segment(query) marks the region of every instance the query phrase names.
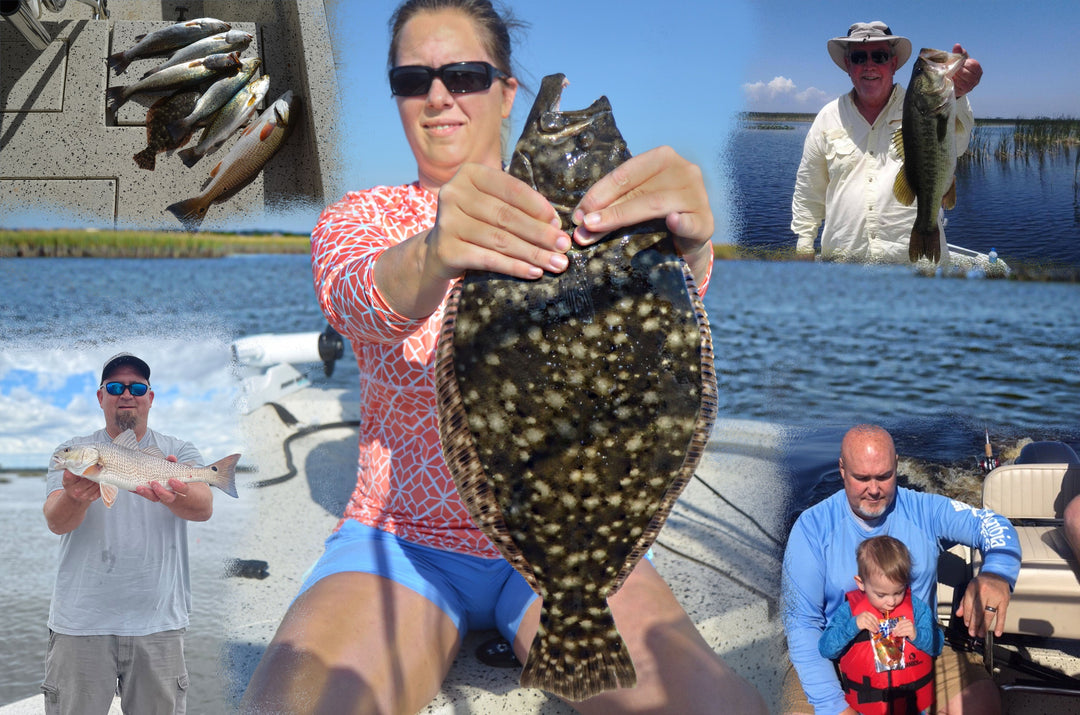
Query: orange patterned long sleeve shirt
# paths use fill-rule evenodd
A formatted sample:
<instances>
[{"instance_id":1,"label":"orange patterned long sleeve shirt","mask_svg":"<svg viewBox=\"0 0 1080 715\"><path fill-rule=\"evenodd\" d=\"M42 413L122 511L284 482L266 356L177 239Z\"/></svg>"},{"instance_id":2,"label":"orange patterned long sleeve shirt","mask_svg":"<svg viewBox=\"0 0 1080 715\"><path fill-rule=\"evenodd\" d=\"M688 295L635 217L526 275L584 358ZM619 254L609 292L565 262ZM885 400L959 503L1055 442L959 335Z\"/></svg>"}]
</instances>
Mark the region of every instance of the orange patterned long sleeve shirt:
<instances>
[{"instance_id":1,"label":"orange patterned long sleeve shirt","mask_svg":"<svg viewBox=\"0 0 1080 715\"><path fill-rule=\"evenodd\" d=\"M350 341L360 372L360 437L357 485L342 517L391 532L413 543L489 558L502 557L493 544L473 523L443 460L439 439L434 374L434 355L444 310L443 305L425 319L413 320L395 313L379 294L374 282L374 264L383 250L435 225L437 195L414 185L382 186L349 194L324 210L311 236L312 265L316 297L330 324ZM698 289L703 295L708 283L707 278Z\"/></svg>"}]
</instances>

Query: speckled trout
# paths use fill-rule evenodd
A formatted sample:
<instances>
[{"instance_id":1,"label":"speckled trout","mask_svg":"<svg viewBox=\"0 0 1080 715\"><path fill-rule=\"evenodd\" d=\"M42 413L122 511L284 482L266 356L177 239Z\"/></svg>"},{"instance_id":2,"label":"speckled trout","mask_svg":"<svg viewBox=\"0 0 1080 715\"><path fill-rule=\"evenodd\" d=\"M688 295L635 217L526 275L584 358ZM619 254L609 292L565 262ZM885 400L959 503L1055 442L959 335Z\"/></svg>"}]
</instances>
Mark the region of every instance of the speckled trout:
<instances>
[{"instance_id":1,"label":"speckled trout","mask_svg":"<svg viewBox=\"0 0 1080 715\"><path fill-rule=\"evenodd\" d=\"M941 240L938 218L939 207L953 208L956 202L955 173L957 158L954 134L956 119L956 98L952 78L964 64L967 55L922 48L914 65L911 80L904 97L902 125L893 136L893 145L904 161L902 170L898 172L894 185L894 196L907 207L917 202L917 215L911 233L909 245L909 259L913 262L924 256L935 262L940 260Z\"/></svg>"},{"instance_id":2,"label":"speckled trout","mask_svg":"<svg viewBox=\"0 0 1080 715\"><path fill-rule=\"evenodd\" d=\"M129 429L120 434L111 442L71 446L57 450L51 458L51 469L65 469L99 483L102 499L107 507L112 507L120 488L133 492L139 486L147 486L154 481L166 486L171 478L185 483L203 482L216 487L233 497L238 497L235 486L235 467L241 455L233 454L205 467L195 467L170 461L155 447L141 449L134 431Z\"/></svg>"},{"instance_id":3,"label":"speckled trout","mask_svg":"<svg viewBox=\"0 0 1080 715\"><path fill-rule=\"evenodd\" d=\"M132 60L163 54L190 44L215 33L226 32L232 28L230 24L214 18L199 18L175 24L135 38L136 44L127 50L111 55L108 59L108 63L118 75L124 72Z\"/></svg>"},{"instance_id":4,"label":"speckled trout","mask_svg":"<svg viewBox=\"0 0 1080 715\"><path fill-rule=\"evenodd\" d=\"M717 391L708 319L690 273L662 220L619 229L590 246L570 249L568 270L532 281L471 270L451 290L435 356L440 434L446 463L473 520L543 599L539 627L520 678L523 686L541 688L573 701L637 683L634 665L607 603L653 543L679 495L695 471L716 415ZM563 75L544 77L508 171L540 191L555 207L567 229L572 231L571 212L589 187L630 156L604 96L582 111L559 111Z\"/></svg>"}]
</instances>

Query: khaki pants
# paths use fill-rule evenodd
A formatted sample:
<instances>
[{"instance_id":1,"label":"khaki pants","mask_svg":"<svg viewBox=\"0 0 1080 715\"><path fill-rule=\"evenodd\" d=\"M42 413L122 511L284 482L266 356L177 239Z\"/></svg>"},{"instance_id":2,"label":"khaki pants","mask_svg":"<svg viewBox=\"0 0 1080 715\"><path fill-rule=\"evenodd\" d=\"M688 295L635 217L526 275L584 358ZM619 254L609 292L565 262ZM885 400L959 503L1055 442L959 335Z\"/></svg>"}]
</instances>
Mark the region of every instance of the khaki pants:
<instances>
[{"instance_id":1,"label":"khaki pants","mask_svg":"<svg viewBox=\"0 0 1080 715\"><path fill-rule=\"evenodd\" d=\"M123 713L159 715L183 715L186 711L186 694L188 678L183 652L183 639L185 631L181 629L142 636L71 636L50 632L46 663L46 673L42 688L44 694L46 715L103 715L108 712L115 694L119 691Z\"/></svg>"},{"instance_id":2,"label":"khaki pants","mask_svg":"<svg viewBox=\"0 0 1080 715\"><path fill-rule=\"evenodd\" d=\"M953 650L947 643L942 652L935 660L935 705L930 711L935 714L940 706L944 706L954 696L975 682L992 678L983 665L980 654ZM813 715L815 709L809 704L793 667L789 665L784 678L781 694L781 713Z\"/></svg>"}]
</instances>

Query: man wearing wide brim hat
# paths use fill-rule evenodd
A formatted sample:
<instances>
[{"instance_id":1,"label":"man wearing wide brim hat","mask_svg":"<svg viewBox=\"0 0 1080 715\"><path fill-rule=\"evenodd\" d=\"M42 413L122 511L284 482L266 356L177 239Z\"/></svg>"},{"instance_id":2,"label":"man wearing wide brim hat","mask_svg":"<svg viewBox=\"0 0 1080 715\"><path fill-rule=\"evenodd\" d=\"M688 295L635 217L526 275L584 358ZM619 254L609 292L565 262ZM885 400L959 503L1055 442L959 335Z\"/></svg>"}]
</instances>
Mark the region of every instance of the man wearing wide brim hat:
<instances>
[{"instance_id":1,"label":"man wearing wide brim hat","mask_svg":"<svg viewBox=\"0 0 1080 715\"><path fill-rule=\"evenodd\" d=\"M905 37L894 35L886 24L877 20L869 23L855 23L850 27L847 35L829 40L827 46L830 57L843 71L848 72L848 51L858 45L864 46L872 42L887 42L893 55L897 60L895 69L902 67L909 59L912 49L910 40Z\"/></svg>"},{"instance_id":2,"label":"man wearing wide brim hat","mask_svg":"<svg viewBox=\"0 0 1080 715\"><path fill-rule=\"evenodd\" d=\"M909 264L908 249L917 206L904 206L893 195L893 183L903 161L892 143L894 133L902 124L905 89L894 81L894 74L912 56L912 41L896 33L883 21L871 21L852 24L846 34L826 41L830 59L849 75L854 89L826 105L817 115L805 141L792 203L792 230L797 236L797 254L813 257L820 227L820 252L823 259ZM956 97L956 120L952 128L957 157L966 150L975 121L966 94L978 84L983 70L977 61L968 58L953 79ZM940 265L947 268L950 259L943 229L939 218ZM957 43L952 51L963 54L963 48Z\"/></svg>"}]
</instances>

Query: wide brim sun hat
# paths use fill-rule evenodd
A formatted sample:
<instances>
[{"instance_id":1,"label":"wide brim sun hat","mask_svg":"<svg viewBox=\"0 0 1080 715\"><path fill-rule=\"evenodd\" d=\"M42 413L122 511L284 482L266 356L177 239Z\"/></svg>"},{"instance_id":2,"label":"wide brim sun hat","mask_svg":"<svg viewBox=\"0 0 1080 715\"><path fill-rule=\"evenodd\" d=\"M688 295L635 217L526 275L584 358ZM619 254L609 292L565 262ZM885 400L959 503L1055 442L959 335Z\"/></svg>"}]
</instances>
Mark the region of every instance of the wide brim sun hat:
<instances>
[{"instance_id":1,"label":"wide brim sun hat","mask_svg":"<svg viewBox=\"0 0 1080 715\"><path fill-rule=\"evenodd\" d=\"M845 59L851 45L873 42L885 41L889 42L893 53L898 59L897 69L903 66L911 55L912 47L910 40L902 36L893 35L890 29L883 21L873 21L866 23L855 23L850 27L846 36L838 37L829 40L827 44L828 53L836 65L846 72Z\"/></svg>"}]
</instances>

